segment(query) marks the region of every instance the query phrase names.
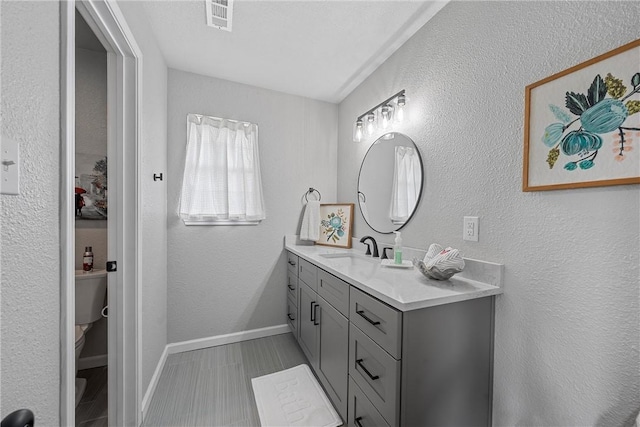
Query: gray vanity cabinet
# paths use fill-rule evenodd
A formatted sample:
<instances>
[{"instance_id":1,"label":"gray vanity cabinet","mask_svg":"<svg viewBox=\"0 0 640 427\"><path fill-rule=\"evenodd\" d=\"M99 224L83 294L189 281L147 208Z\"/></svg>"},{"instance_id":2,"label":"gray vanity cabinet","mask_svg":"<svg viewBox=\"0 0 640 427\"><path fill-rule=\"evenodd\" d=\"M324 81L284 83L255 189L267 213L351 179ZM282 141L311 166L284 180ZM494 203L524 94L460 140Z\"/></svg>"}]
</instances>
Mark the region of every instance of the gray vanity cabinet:
<instances>
[{"instance_id":1,"label":"gray vanity cabinet","mask_svg":"<svg viewBox=\"0 0 640 427\"><path fill-rule=\"evenodd\" d=\"M349 373L351 380L349 394L348 425L368 427L374 425L407 426L491 426L494 297L487 297L401 312L351 286L350 338ZM378 423L381 416L386 423ZM351 390L355 383L357 389Z\"/></svg>"},{"instance_id":2,"label":"gray vanity cabinet","mask_svg":"<svg viewBox=\"0 0 640 427\"><path fill-rule=\"evenodd\" d=\"M297 336L299 344L336 409L343 419L347 420L348 362L349 321L340 311L347 312L349 291L349 285L304 260L300 259L300 267L298 281L298 313L299 323ZM323 295L340 307L335 307L325 299ZM313 288L307 281L313 281Z\"/></svg>"},{"instance_id":3,"label":"gray vanity cabinet","mask_svg":"<svg viewBox=\"0 0 640 427\"><path fill-rule=\"evenodd\" d=\"M287 263L288 271L291 273L295 274L297 278L298 272L298 267L299 257L296 255L289 252L287 252Z\"/></svg>"},{"instance_id":4,"label":"gray vanity cabinet","mask_svg":"<svg viewBox=\"0 0 640 427\"><path fill-rule=\"evenodd\" d=\"M287 298L286 302L287 312L287 321L292 331L293 334L297 339L298 335L299 324L298 301L298 266L299 260L297 255L287 252L287 265L288 269L287 274Z\"/></svg>"},{"instance_id":5,"label":"gray vanity cabinet","mask_svg":"<svg viewBox=\"0 0 640 427\"><path fill-rule=\"evenodd\" d=\"M494 315L495 297L490 296L407 311L398 310L301 258L291 260L291 253L288 259L297 263L297 339L313 370L346 425L356 427L389 426L491 426ZM289 287L288 300L290 305L293 290Z\"/></svg>"},{"instance_id":6,"label":"gray vanity cabinet","mask_svg":"<svg viewBox=\"0 0 640 427\"><path fill-rule=\"evenodd\" d=\"M318 323L316 319L318 308L318 297L315 291L311 289L301 280L299 286L299 327L298 342L304 353L311 364L313 369L317 371L318 365Z\"/></svg>"},{"instance_id":7,"label":"gray vanity cabinet","mask_svg":"<svg viewBox=\"0 0 640 427\"><path fill-rule=\"evenodd\" d=\"M347 319L320 296L318 300L320 308L318 312L318 363L317 372L329 396L343 420L347 419L348 360L348 339L349 323Z\"/></svg>"}]
</instances>

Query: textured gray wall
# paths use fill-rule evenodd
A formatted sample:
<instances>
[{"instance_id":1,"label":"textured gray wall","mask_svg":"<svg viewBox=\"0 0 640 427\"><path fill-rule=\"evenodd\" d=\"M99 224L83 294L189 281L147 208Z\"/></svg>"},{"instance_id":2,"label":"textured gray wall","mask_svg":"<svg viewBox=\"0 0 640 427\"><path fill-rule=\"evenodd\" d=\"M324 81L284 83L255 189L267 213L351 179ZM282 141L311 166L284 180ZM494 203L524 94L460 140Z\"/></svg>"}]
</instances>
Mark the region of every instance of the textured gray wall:
<instances>
[{"instance_id":1,"label":"textured gray wall","mask_svg":"<svg viewBox=\"0 0 640 427\"><path fill-rule=\"evenodd\" d=\"M0 196L2 207L2 285L1 338L2 375L0 416L22 407L32 408L36 412L38 425L57 425L59 421L59 335L59 203L59 53L59 4L55 2L2 2L0 11L2 15L2 135L18 140L21 146L21 196ZM141 5L134 2L121 2L120 6L143 53L143 79L141 164L140 169L142 198L141 215L142 239L139 245L142 251L141 316L141 399L144 394L166 343L166 187L164 182L153 182L152 173L166 171L166 66L148 27Z\"/></svg>"},{"instance_id":2,"label":"textured gray wall","mask_svg":"<svg viewBox=\"0 0 640 427\"><path fill-rule=\"evenodd\" d=\"M424 249L432 242L459 247L466 256L506 264L505 294L497 298L495 342L494 425L628 425L640 406L639 213L639 185L527 193L521 193L524 97L524 86L639 38L640 2L451 2L339 105L338 200L355 202L358 168L371 140L357 145L350 140L355 117L402 88L406 88L413 121L401 129L420 146L426 170L425 191L417 214L403 231L404 245ZM480 241L476 243L461 240L463 215L480 216ZM358 237L371 232L357 212L355 230Z\"/></svg>"},{"instance_id":3,"label":"textured gray wall","mask_svg":"<svg viewBox=\"0 0 640 427\"><path fill-rule=\"evenodd\" d=\"M59 283L60 270L59 243L59 106L60 102L59 73L59 4L55 2L15 2L1 1L0 5L1 23L1 102L2 136L17 140L20 146L20 196L0 195L1 211L0 217L2 250L1 271L1 375L0 418L19 408L31 408L36 414L36 425L57 425L59 421L60 332L59 325L60 292Z\"/></svg>"},{"instance_id":4,"label":"textured gray wall","mask_svg":"<svg viewBox=\"0 0 640 427\"><path fill-rule=\"evenodd\" d=\"M302 206L301 198L311 185L321 192L323 202L335 202L336 187L337 105L170 69L168 81L168 261L168 342L175 342L283 324L285 320L286 265L283 250L284 235L297 233ZM259 144L262 178L267 218L256 226L185 226L177 215L186 147L186 117L188 112L249 121L259 124Z\"/></svg>"},{"instance_id":5,"label":"textured gray wall","mask_svg":"<svg viewBox=\"0 0 640 427\"><path fill-rule=\"evenodd\" d=\"M166 124L167 110L167 68L145 16L143 5L139 2L123 1L118 4L142 52L142 121L141 125L142 141L139 153L140 157L139 170L141 198L140 215L141 239L139 249L142 255L140 293L140 348L141 372L140 399L143 398L167 341L167 248L166 205L167 159L167 128ZM153 173L164 173L165 181L153 181Z\"/></svg>"}]
</instances>

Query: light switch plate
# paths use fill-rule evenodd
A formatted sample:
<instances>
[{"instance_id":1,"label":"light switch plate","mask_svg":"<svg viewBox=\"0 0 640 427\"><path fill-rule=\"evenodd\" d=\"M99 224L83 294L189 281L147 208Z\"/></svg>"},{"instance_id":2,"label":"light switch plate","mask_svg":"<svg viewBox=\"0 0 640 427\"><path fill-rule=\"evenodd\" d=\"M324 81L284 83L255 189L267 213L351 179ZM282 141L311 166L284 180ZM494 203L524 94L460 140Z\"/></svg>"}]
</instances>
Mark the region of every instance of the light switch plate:
<instances>
[{"instance_id":1,"label":"light switch plate","mask_svg":"<svg viewBox=\"0 0 640 427\"><path fill-rule=\"evenodd\" d=\"M475 217L465 216L463 223L463 240L470 241L479 241L479 218Z\"/></svg>"},{"instance_id":2,"label":"light switch plate","mask_svg":"<svg viewBox=\"0 0 640 427\"><path fill-rule=\"evenodd\" d=\"M19 195L19 167L20 163L19 158L19 147L17 141L4 137L2 137L0 152L0 193L8 195Z\"/></svg>"}]
</instances>

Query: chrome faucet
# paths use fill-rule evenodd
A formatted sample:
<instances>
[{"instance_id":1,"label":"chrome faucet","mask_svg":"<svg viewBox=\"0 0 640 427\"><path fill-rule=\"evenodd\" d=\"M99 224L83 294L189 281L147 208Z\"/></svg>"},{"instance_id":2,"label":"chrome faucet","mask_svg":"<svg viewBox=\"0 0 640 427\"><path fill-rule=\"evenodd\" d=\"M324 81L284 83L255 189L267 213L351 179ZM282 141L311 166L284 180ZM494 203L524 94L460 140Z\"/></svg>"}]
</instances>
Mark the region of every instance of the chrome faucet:
<instances>
[{"instance_id":1,"label":"chrome faucet","mask_svg":"<svg viewBox=\"0 0 640 427\"><path fill-rule=\"evenodd\" d=\"M377 243L373 237L371 236L366 236L361 239L360 238L360 242L365 244L367 247L366 255L371 255L371 246L365 241L370 240L373 247L373 257L378 258L379 256L378 248Z\"/></svg>"}]
</instances>

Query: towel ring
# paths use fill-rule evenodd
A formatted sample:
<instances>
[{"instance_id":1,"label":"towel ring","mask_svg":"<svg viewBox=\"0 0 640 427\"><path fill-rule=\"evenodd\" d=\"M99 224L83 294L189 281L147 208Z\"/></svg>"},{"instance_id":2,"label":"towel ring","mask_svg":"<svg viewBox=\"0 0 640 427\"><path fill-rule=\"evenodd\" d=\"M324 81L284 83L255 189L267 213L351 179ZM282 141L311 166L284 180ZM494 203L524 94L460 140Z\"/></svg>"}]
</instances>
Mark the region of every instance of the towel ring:
<instances>
[{"instance_id":1,"label":"towel ring","mask_svg":"<svg viewBox=\"0 0 640 427\"><path fill-rule=\"evenodd\" d=\"M366 203L366 197L363 192L359 191L358 190L358 194L359 200L360 198L363 203Z\"/></svg>"},{"instance_id":2,"label":"towel ring","mask_svg":"<svg viewBox=\"0 0 640 427\"><path fill-rule=\"evenodd\" d=\"M313 194L314 192L318 194L318 201L322 200L321 199L321 193L316 189L310 187L308 191L306 192L304 196L306 202L307 201L308 203L308 196L309 194Z\"/></svg>"}]
</instances>

